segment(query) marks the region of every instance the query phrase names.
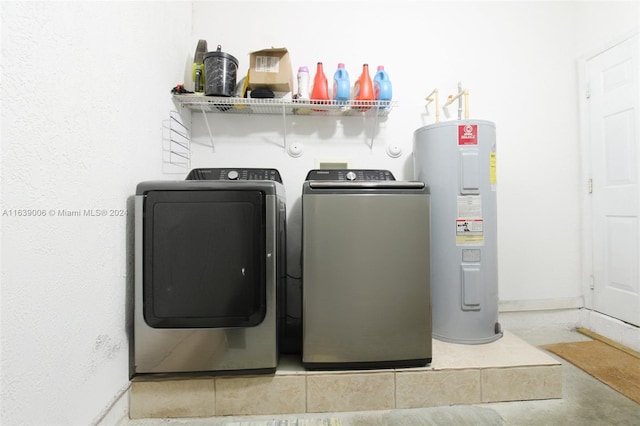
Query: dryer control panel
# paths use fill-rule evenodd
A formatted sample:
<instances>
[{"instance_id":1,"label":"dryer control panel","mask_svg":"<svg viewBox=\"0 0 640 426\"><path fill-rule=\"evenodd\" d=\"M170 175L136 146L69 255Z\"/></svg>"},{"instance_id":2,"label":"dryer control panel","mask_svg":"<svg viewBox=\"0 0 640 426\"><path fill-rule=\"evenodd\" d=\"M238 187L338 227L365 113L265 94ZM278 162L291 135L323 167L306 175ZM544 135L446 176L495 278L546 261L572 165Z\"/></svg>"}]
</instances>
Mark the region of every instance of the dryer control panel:
<instances>
[{"instance_id":1,"label":"dryer control panel","mask_svg":"<svg viewBox=\"0 0 640 426\"><path fill-rule=\"evenodd\" d=\"M393 175L389 170L369 169L316 169L308 172L306 179L308 181L396 181Z\"/></svg>"},{"instance_id":2,"label":"dryer control panel","mask_svg":"<svg viewBox=\"0 0 640 426\"><path fill-rule=\"evenodd\" d=\"M274 169L248 168L201 168L191 170L185 180L228 180L232 181L239 180L268 180L282 183L282 180L278 170Z\"/></svg>"}]
</instances>

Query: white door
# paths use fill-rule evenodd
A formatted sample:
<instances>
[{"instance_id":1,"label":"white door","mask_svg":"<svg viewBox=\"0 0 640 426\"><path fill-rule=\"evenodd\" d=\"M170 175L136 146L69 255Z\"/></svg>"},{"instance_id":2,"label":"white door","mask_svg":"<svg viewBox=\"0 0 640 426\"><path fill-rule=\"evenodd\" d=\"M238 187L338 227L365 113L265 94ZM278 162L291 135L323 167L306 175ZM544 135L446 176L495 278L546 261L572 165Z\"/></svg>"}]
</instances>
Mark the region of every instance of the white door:
<instances>
[{"instance_id":1,"label":"white door","mask_svg":"<svg viewBox=\"0 0 640 426\"><path fill-rule=\"evenodd\" d=\"M591 165L591 205L593 285L593 310L635 325L640 325L640 226L639 222L640 188L638 181L640 173L640 110L639 106L640 88L640 71L638 66L640 47L638 34L587 60L587 123Z\"/></svg>"}]
</instances>

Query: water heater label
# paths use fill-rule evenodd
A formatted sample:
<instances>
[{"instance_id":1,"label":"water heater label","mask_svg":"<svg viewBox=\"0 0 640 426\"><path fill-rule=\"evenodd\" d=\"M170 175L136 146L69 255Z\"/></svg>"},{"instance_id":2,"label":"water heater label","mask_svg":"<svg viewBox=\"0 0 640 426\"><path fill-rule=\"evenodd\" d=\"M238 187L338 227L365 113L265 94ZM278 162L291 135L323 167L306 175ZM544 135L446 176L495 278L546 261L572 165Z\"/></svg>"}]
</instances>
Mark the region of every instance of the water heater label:
<instances>
[{"instance_id":1,"label":"water heater label","mask_svg":"<svg viewBox=\"0 0 640 426\"><path fill-rule=\"evenodd\" d=\"M480 195L472 195L468 196L458 196L457 201L457 218L482 218L482 199Z\"/></svg>"},{"instance_id":2,"label":"water heater label","mask_svg":"<svg viewBox=\"0 0 640 426\"><path fill-rule=\"evenodd\" d=\"M456 241L457 245L480 245L484 244L483 225L483 219L456 219Z\"/></svg>"},{"instance_id":3,"label":"water heater label","mask_svg":"<svg viewBox=\"0 0 640 426\"><path fill-rule=\"evenodd\" d=\"M492 186L492 190L496 191L495 190L495 185L497 180L496 177L496 155L495 151L494 151L490 153L490 182Z\"/></svg>"},{"instance_id":4,"label":"water heater label","mask_svg":"<svg viewBox=\"0 0 640 426\"><path fill-rule=\"evenodd\" d=\"M467 124L463 125L458 125L458 145L478 145L477 130L477 125Z\"/></svg>"},{"instance_id":5,"label":"water heater label","mask_svg":"<svg viewBox=\"0 0 640 426\"><path fill-rule=\"evenodd\" d=\"M456 245L484 245L484 234L482 212L482 197L479 195L471 196L458 196L457 201L456 236Z\"/></svg>"},{"instance_id":6,"label":"water heater label","mask_svg":"<svg viewBox=\"0 0 640 426\"><path fill-rule=\"evenodd\" d=\"M462 249L462 261L465 262L480 262L481 260L481 249Z\"/></svg>"}]
</instances>

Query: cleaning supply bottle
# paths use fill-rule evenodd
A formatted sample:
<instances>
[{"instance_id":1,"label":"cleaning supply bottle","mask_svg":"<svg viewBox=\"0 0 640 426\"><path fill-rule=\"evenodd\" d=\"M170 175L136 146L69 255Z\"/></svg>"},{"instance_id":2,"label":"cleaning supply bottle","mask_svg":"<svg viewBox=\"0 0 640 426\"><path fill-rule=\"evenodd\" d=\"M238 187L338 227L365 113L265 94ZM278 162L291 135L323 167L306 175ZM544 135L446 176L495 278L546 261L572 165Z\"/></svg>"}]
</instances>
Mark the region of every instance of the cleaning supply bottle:
<instances>
[{"instance_id":1,"label":"cleaning supply bottle","mask_svg":"<svg viewBox=\"0 0 640 426\"><path fill-rule=\"evenodd\" d=\"M297 78L298 86L297 99L302 100L309 100L310 95L309 94L309 69L305 66L301 66L298 70Z\"/></svg>"},{"instance_id":2,"label":"cleaning supply bottle","mask_svg":"<svg viewBox=\"0 0 640 426\"><path fill-rule=\"evenodd\" d=\"M362 73L359 78L356 82L354 86L354 94L353 99L357 101L363 101L355 108L361 111L368 111L371 107L371 102L364 102L367 101L373 101L375 98L372 81L369 74L369 68L367 63L363 64L363 69Z\"/></svg>"},{"instance_id":3,"label":"cleaning supply bottle","mask_svg":"<svg viewBox=\"0 0 640 426\"><path fill-rule=\"evenodd\" d=\"M338 68L334 74L333 89L333 98L337 103L341 104L349 100L350 94L350 84L348 72L347 72L343 63L339 63Z\"/></svg>"},{"instance_id":4,"label":"cleaning supply bottle","mask_svg":"<svg viewBox=\"0 0 640 426\"><path fill-rule=\"evenodd\" d=\"M202 39L198 41L198 42L194 56L194 62L192 68L192 79L194 82L194 92L204 92L204 87L205 83L204 78L204 54L207 53L207 41Z\"/></svg>"},{"instance_id":5,"label":"cleaning supply bottle","mask_svg":"<svg viewBox=\"0 0 640 426\"><path fill-rule=\"evenodd\" d=\"M376 101L382 101L382 105L387 109L392 97L392 85L388 75L383 66L379 65L373 81L374 87L374 96Z\"/></svg>"},{"instance_id":6,"label":"cleaning supply bottle","mask_svg":"<svg viewBox=\"0 0 640 426\"><path fill-rule=\"evenodd\" d=\"M311 94L311 100L316 101L329 101L328 85L328 81L326 76L323 70L323 65L322 61L317 63L317 68L314 80L313 88Z\"/></svg>"}]
</instances>

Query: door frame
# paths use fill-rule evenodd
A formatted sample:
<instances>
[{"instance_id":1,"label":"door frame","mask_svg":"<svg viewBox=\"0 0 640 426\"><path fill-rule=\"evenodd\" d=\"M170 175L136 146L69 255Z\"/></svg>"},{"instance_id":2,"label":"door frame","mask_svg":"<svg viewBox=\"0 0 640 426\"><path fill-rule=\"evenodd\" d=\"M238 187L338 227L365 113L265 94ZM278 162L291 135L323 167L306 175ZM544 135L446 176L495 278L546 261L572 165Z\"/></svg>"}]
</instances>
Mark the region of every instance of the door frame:
<instances>
[{"instance_id":1,"label":"door frame","mask_svg":"<svg viewBox=\"0 0 640 426\"><path fill-rule=\"evenodd\" d=\"M591 198L589 190L589 180L592 176L590 135L589 126L589 116L587 68L588 61L610 49L640 34L640 29L634 29L598 47L578 59L578 85L579 109L579 140L581 175L580 185L582 220L581 286L584 299L584 307L592 311L594 307L593 293L593 240L592 223L593 217L592 213Z\"/></svg>"}]
</instances>

